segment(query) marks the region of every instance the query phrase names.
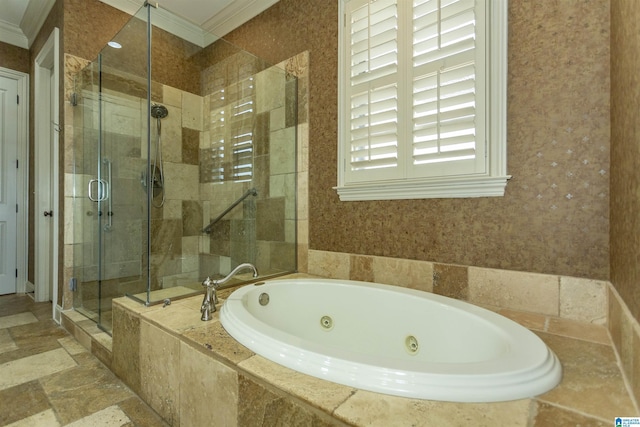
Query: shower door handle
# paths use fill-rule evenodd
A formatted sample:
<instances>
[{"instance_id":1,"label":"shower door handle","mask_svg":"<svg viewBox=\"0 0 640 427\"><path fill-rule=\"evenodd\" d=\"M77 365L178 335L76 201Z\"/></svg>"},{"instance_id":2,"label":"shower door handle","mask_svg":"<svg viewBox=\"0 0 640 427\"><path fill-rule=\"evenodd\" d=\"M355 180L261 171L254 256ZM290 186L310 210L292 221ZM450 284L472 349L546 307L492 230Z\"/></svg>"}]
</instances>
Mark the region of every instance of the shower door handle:
<instances>
[{"instance_id":1,"label":"shower door handle","mask_svg":"<svg viewBox=\"0 0 640 427\"><path fill-rule=\"evenodd\" d=\"M95 202L99 202L107 200L109 195L109 186L108 182L102 179L91 179L88 184L88 197L91 201ZM94 188L97 192L97 196L94 196Z\"/></svg>"}]
</instances>

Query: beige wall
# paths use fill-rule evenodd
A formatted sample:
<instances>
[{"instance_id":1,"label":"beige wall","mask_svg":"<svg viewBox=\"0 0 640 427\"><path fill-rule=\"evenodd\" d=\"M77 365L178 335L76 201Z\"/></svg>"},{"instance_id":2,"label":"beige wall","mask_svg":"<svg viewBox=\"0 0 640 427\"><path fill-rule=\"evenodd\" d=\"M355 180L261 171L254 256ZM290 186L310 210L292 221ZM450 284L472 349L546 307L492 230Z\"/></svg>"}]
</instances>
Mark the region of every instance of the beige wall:
<instances>
[{"instance_id":1,"label":"beige wall","mask_svg":"<svg viewBox=\"0 0 640 427\"><path fill-rule=\"evenodd\" d=\"M2 42L0 42L0 67L6 68L25 73L29 73L29 50Z\"/></svg>"},{"instance_id":2,"label":"beige wall","mask_svg":"<svg viewBox=\"0 0 640 427\"><path fill-rule=\"evenodd\" d=\"M635 318L640 321L640 276L638 268L640 251L640 222L637 217L640 210L640 130L638 126L638 117L640 113L640 85L638 81L638 71L640 67L640 3L634 0L618 0L611 3L611 79L612 83L611 92L611 161L616 167L612 168L611 185L611 280Z\"/></svg>"},{"instance_id":3,"label":"beige wall","mask_svg":"<svg viewBox=\"0 0 640 427\"><path fill-rule=\"evenodd\" d=\"M447 263L603 279L609 278L609 190L609 1L562 0L538 2L515 0L509 1L508 171L513 177L503 198L361 202L341 202L332 187L336 185L337 103L337 1L283 0L224 38L275 63L305 49L310 51L310 163L309 167L310 249L424 260Z\"/></svg>"}]
</instances>

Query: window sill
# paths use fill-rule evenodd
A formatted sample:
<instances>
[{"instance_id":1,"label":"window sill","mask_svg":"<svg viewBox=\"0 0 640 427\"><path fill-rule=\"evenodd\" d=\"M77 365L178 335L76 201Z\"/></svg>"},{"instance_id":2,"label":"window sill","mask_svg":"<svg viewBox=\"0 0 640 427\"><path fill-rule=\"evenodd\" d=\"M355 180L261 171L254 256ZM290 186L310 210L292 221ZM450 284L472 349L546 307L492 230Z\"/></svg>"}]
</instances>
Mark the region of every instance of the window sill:
<instances>
[{"instance_id":1,"label":"window sill","mask_svg":"<svg viewBox=\"0 0 640 427\"><path fill-rule=\"evenodd\" d=\"M511 175L495 177L460 177L445 179L440 178L432 180L408 181L384 181L373 183L352 184L335 187L341 201L393 200L406 199L452 198L503 197L506 185Z\"/></svg>"}]
</instances>

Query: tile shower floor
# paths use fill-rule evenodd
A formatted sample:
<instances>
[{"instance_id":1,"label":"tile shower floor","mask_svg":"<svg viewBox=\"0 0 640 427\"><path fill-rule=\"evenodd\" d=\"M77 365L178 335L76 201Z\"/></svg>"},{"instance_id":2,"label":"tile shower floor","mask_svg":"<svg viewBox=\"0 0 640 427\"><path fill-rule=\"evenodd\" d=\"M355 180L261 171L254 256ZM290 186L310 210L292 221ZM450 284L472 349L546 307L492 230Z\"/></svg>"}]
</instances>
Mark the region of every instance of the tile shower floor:
<instances>
[{"instance_id":1,"label":"tile shower floor","mask_svg":"<svg viewBox=\"0 0 640 427\"><path fill-rule=\"evenodd\" d=\"M52 308L51 303L36 303L27 295L0 295L0 426L23 427L88 426L167 426L135 393L128 388L104 365L51 319Z\"/></svg>"}]
</instances>

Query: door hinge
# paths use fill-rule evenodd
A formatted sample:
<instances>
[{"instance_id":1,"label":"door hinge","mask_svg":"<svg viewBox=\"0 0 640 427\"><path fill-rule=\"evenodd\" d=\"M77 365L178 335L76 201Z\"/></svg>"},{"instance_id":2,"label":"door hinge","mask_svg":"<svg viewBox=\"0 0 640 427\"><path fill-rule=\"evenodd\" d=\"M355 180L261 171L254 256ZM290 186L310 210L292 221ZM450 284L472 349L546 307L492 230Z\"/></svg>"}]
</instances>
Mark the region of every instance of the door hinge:
<instances>
[{"instance_id":1,"label":"door hinge","mask_svg":"<svg viewBox=\"0 0 640 427\"><path fill-rule=\"evenodd\" d=\"M18 269L16 269L15 272L15 277L18 278Z\"/></svg>"},{"instance_id":2,"label":"door hinge","mask_svg":"<svg viewBox=\"0 0 640 427\"><path fill-rule=\"evenodd\" d=\"M19 210L19 206L20 205L16 204L16 213L20 212L19 211L18 208Z\"/></svg>"},{"instance_id":3,"label":"door hinge","mask_svg":"<svg viewBox=\"0 0 640 427\"><path fill-rule=\"evenodd\" d=\"M16 162L16 168L19 168L19 159L17 159Z\"/></svg>"},{"instance_id":4,"label":"door hinge","mask_svg":"<svg viewBox=\"0 0 640 427\"><path fill-rule=\"evenodd\" d=\"M19 96L18 94L17 96L17 103L18 105L20 101Z\"/></svg>"}]
</instances>

